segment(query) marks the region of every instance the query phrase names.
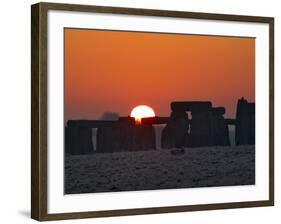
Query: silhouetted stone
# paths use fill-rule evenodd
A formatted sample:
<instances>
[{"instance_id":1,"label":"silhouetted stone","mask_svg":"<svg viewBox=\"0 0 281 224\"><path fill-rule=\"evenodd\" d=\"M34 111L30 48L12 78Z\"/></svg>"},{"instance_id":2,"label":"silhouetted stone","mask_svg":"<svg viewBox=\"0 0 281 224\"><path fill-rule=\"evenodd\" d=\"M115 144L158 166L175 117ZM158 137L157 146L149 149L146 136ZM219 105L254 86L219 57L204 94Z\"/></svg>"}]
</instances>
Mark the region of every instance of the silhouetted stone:
<instances>
[{"instance_id":1,"label":"silhouetted stone","mask_svg":"<svg viewBox=\"0 0 281 224\"><path fill-rule=\"evenodd\" d=\"M118 121L114 121L88 120L69 120L65 129L65 152L73 155L86 154L90 154L95 152L94 147L92 141L92 128L105 127L109 127L116 126Z\"/></svg>"},{"instance_id":2,"label":"silhouetted stone","mask_svg":"<svg viewBox=\"0 0 281 224\"><path fill-rule=\"evenodd\" d=\"M172 111L170 117L158 117L142 118L142 125L136 125L133 117L119 117L118 120L78 120L68 121L65 131L65 147L66 153L75 154L86 154L94 152L92 141L92 128L97 128L96 135L96 152L106 153L107 152L130 151L148 150L156 148L155 130L152 125L157 124L168 124L163 128L161 139L162 148L173 148L194 147L220 145L230 145L228 124L236 125L235 141L237 145L246 144L255 144L255 103L249 103L243 98L238 101L236 119L226 119L222 116L225 114L225 107L218 107L212 108L212 103L208 101L192 101L172 102L171 107ZM185 111L190 111L193 119L189 120L188 115Z\"/></svg>"},{"instance_id":3,"label":"silhouetted stone","mask_svg":"<svg viewBox=\"0 0 281 224\"><path fill-rule=\"evenodd\" d=\"M249 128L250 126L249 131L249 144L255 144L255 103L249 103Z\"/></svg>"},{"instance_id":4,"label":"silhouetted stone","mask_svg":"<svg viewBox=\"0 0 281 224\"><path fill-rule=\"evenodd\" d=\"M172 148L176 147L178 148L185 147L187 144L188 139L189 123L188 114L183 111L173 111L167 124L164 128L162 134L161 142L162 144L162 148Z\"/></svg>"},{"instance_id":5,"label":"silhouetted stone","mask_svg":"<svg viewBox=\"0 0 281 224\"><path fill-rule=\"evenodd\" d=\"M170 118L168 117L160 117L154 116L156 117L151 117L143 118L141 119L141 123L145 125L163 124L169 123L168 122Z\"/></svg>"},{"instance_id":6,"label":"silhouetted stone","mask_svg":"<svg viewBox=\"0 0 281 224\"><path fill-rule=\"evenodd\" d=\"M135 118L127 116L128 117L119 117L118 121L119 121L118 125L119 124L123 123L121 124L134 125L135 123Z\"/></svg>"},{"instance_id":7,"label":"silhouetted stone","mask_svg":"<svg viewBox=\"0 0 281 224\"><path fill-rule=\"evenodd\" d=\"M229 134L228 124L227 123L223 116L223 115L225 112L225 108L221 107L216 107L218 108L212 108L212 114L213 114L212 118L213 120L212 135L214 139L214 140L213 144L216 145L224 146L226 145L230 145Z\"/></svg>"},{"instance_id":8,"label":"silhouetted stone","mask_svg":"<svg viewBox=\"0 0 281 224\"><path fill-rule=\"evenodd\" d=\"M133 139L129 139L130 136L126 136L126 145L121 146L121 143L125 141L124 134L122 136L122 132L127 133L124 126L123 131L120 127L116 126L117 127L101 127L97 129L96 142L96 147L97 153L105 153L123 151L128 151L128 145L129 147L132 140Z\"/></svg>"},{"instance_id":9,"label":"silhouetted stone","mask_svg":"<svg viewBox=\"0 0 281 224\"><path fill-rule=\"evenodd\" d=\"M66 124L65 128L64 137L64 143L65 143L64 145L65 149L65 153L70 154L71 154L71 142L69 127L68 129Z\"/></svg>"},{"instance_id":10,"label":"silhouetted stone","mask_svg":"<svg viewBox=\"0 0 281 224\"><path fill-rule=\"evenodd\" d=\"M212 110L212 114L215 115L224 115L225 113L225 108L223 107L213 107Z\"/></svg>"},{"instance_id":11,"label":"silhouetted stone","mask_svg":"<svg viewBox=\"0 0 281 224\"><path fill-rule=\"evenodd\" d=\"M172 102L170 106L172 111L205 111L211 109L212 105L212 103L208 101L182 101L180 102Z\"/></svg>"},{"instance_id":12,"label":"silhouetted stone","mask_svg":"<svg viewBox=\"0 0 281 224\"><path fill-rule=\"evenodd\" d=\"M190 127L190 140L188 146L193 147L207 146L211 146L215 144L214 138L213 125L213 115L211 110L204 111L194 110L196 111L192 111L192 119Z\"/></svg>"},{"instance_id":13,"label":"silhouetted stone","mask_svg":"<svg viewBox=\"0 0 281 224\"><path fill-rule=\"evenodd\" d=\"M236 125L236 119L226 118L225 117L225 122L229 125Z\"/></svg>"},{"instance_id":14,"label":"silhouetted stone","mask_svg":"<svg viewBox=\"0 0 281 224\"><path fill-rule=\"evenodd\" d=\"M88 127L81 127L78 125L68 125L65 129L65 152L74 155L86 154L90 154L94 152L94 149L92 141L92 129Z\"/></svg>"},{"instance_id":15,"label":"silhouetted stone","mask_svg":"<svg viewBox=\"0 0 281 224\"><path fill-rule=\"evenodd\" d=\"M255 103L249 103L242 97L243 98L239 99L237 104L236 119L235 139L236 145L254 144L255 142Z\"/></svg>"},{"instance_id":16,"label":"silhouetted stone","mask_svg":"<svg viewBox=\"0 0 281 224\"><path fill-rule=\"evenodd\" d=\"M150 125L135 125L135 119L130 117L120 117L117 121L103 120L72 120L67 122L67 126L65 130L65 146L66 153L77 155L78 154L87 154L95 152L100 152L102 153L107 152L130 151L147 150L156 149L155 137L155 133L154 128ZM96 137L96 150L94 151L92 140L92 128L97 128Z\"/></svg>"},{"instance_id":17,"label":"silhouetted stone","mask_svg":"<svg viewBox=\"0 0 281 224\"><path fill-rule=\"evenodd\" d=\"M194 101L187 101L185 102L172 102L171 105L172 113L166 127L164 129L162 135L162 148L185 147L198 147L202 146L225 145L230 145L229 134L228 125L226 121L223 116L225 112L225 108L221 107L212 108L212 103L207 101L206 102ZM188 116L184 111L191 111L192 119L189 123Z\"/></svg>"},{"instance_id":18,"label":"silhouetted stone","mask_svg":"<svg viewBox=\"0 0 281 224\"><path fill-rule=\"evenodd\" d=\"M102 127L98 128L97 133L97 152L100 153L112 152L125 151L133 151L150 150L156 148L155 137L155 133L154 128L150 125L131 125L123 123L123 125L121 122L119 126L113 127Z\"/></svg>"},{"instance_id":19,"label":"silhouetted stone","mask_svg":"<svg viewBox=\"0 0 281 224\"><path fill-rule=\"evenodd\" d=\"M136 125L134 128L134 133L133 150L136 151L143 150L147 150L156 149L156 144L155 131L153 126L149 125Z\"/></svg>"}]
</instances>

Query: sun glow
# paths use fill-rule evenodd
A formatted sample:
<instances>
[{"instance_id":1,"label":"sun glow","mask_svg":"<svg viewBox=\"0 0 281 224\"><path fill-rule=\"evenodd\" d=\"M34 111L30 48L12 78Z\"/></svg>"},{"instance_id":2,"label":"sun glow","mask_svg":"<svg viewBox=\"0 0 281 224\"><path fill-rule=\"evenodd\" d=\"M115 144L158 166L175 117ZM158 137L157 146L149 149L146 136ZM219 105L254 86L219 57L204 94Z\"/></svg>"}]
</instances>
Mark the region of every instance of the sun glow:
<instances>
[{"instance_id":1,"label":"sun glow","mask_svg":"<svg viewBox=\"0 0 281 224\"><path fill-rule=\"evenodd\" d=\"M142 118L151 117L155 117L155 113L154 113L153 109L145 105L140 105L136 107L131 111L131 112L130 116L134 118L135 118L136 125L137 124L141 124L141 120Z\"/></svg>"}]
</instances>

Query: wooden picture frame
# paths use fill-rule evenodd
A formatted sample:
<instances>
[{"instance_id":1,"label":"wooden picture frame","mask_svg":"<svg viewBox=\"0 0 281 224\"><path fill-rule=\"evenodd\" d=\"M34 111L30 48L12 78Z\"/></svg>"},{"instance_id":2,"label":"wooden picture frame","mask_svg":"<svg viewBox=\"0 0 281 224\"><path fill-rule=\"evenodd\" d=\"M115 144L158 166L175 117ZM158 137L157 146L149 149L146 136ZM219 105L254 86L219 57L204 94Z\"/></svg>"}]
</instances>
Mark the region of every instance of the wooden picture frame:
<instances>
[{"instance_id":1,"label":"wooden picture frame","mask_svg":"<svg viewBox=\"0 0 281 224\"><path fill-rule=\"evenodd\" d=\"M39 221L88 218L100 217L134 215L177 212L238 208L266 206L274 206L274 18L270 17L246 16L188 12L145 9L109 7L97 6L48 3L39 3L31 6L31 26L32 30L31 35L32 44L31 49L31 57L32 61L31 68L31 94L32 138L31 153L32 157L31 170L31 217ZM240 202L174 206L144 208L136 208L112 210L94 211L61 213L49 214L48 211L48 158L47 131L48 121L47 117L48 109L48 101L47 97L48 85L47 68L48 58L47 51L48 35L47 30L48 22L47 15L50 10L61 11L114 14L145 16L172 18L190 18L207 20L243 22L269 24L269 109L269 192L268 200L246 201Z\"/></svg>"}]
</instances>

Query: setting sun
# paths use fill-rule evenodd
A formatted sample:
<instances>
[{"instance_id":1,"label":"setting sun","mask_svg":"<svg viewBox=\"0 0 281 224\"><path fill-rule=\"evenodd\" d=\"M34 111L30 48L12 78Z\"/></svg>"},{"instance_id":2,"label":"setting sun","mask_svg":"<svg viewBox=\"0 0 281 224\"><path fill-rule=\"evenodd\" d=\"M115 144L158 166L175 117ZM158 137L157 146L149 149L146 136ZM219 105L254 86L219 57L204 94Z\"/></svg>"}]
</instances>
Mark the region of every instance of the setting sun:
<instances>
[{"instance_id":1,"label":"setting sun","mask_svg":"<svg viewBox=\"0 0 281 224\"><path fill-rule=\"evenodd\" d=\"M141 120L142 118L151 117L155 117L155 113L154 113L153 109L145 105L140 105L136 107L131 111L131 112L130 116L134 118L135 118L135 122L138 124L141 124Z\"/></svg>"}]
</instances>

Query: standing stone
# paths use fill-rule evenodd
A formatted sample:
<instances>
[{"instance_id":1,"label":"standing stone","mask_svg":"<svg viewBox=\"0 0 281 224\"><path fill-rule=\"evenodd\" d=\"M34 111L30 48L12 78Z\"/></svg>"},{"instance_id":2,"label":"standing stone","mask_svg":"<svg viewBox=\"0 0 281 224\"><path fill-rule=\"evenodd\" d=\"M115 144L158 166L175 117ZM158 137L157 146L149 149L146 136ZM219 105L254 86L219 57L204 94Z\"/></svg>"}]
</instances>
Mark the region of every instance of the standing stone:
<instances>
[{"instance_id":1,"label":"standing stone","mask_svg":"<svg viewBox=\"0 0 281 224\"><path fill-rule=\"evenodd\" d=\"M79 128L79 144L80 142L79 148L80 154L92 154L94 151L94 149L92 141L92 128L86 127L83 127Z\"/></svg>"},{"instance_id":2,"label":"standing stone","mask_svg":"<svg viewBox=\"0 0 281 224\"><path fill-rule=\"evenodd\" d=\"M154 127L151 125L136 125L131 123L127 123L125 119L120 119L117 126L111 127L102 127L98 128L97 133L97 152L104 153L112 152L129 151L136 151L151 150L156 148L155 133Z\"/></svg>"},{"instance_id":3,"label":"standing stone","mask_svg":"<svg viewBox=\"0 0 281 224\"><path fill-rule=\"evenodd\" d=\"M167 124L164 128L162 132L162 139L161 137L162 148L175 148L173 147L179 148L187 146L189 127L189 121L188 114L183 111L173 111Z\"/></svg>"},{"instance_id":4,"label":"standing stone","mask_svg":"<svg viewBox=\"0 0 281 224\"><path fill-rule=\"evenodd\" d=\"M249 144L255 144L255 103L249 103Z\"/></svg>"},{"instance_id":5,"label":"standing stone","mask_svg":"<svg viewBox=\"0 0 281 224\"><path fill-rule=\"evenodd\" d=\"M122 151L126 151L126 148L125 148L129 143L131 141L128 141L130 136L127 136L127 144L122 146L122 131L120 127L116 126L117 127L101 127L97 129L96 144L97 153L105 153Z\"/></svg>"},{"instance_id":6,"label":"standing stone","mask_svg":"<svg viewBox=\"0 0 281 224\"><path fill-rule=\"evenodd\" d=\"M69 154L75 155L86 154L90 154L94 152L94 149L92 141L92 129L88 127L81 127L78 125L74 125L68 124L66 128L65 129L65 152Z\"/></svg>"},{"instance_id":7,"label":"standing stone","mask_svg":"<svg viewBox=\"0 0 281 224\"><path fill-rule=\"evenodd\" d=\"M71 154L71 148L70 143L71 145L70 138L70 132L68 127L67 126L66 124L64 131L64 145L65 153L67 154Z\"/></svg>"},{"instance_id":8,"label":"standing stone","mask_svg":"<svg viewBox=\"0 0 281 224\"><path fill-rule=\"evenodd\" d=\"M191 110L192 118L190 130L190 142L189 147L211 146L215 144L214 140L213 125L213 123L212 112L209 110L205 111L197 110L193 110L192 112Z\"/></svg>"},{"instance_id":9,"label":"standing stone","mask_svg":"<svg viewBox=\"0 0 281 224\"><path fill-rule=\"evenodd\" d=\"M155 130L153 126L151 125L135 125L133 129L133 145L132 150L135 151L140 151L147 150L156 149L156 139Z\"/></svg>"},{"instance_id":10,"label":"standing stone","mask_svg":"<svg viewBox=\"0 0 281 224\"><path fill-rule=\"evenodd\" d=\"M227 123L223 116L223 115L225 112L225 108L221 107L215 107L217 108L212 108L213 122L213 128L214 144L215 145L225 146L230 145L229 134L228 124Z\"/></svg>"},{"instance_id":11,"label":"standing stone","mask_svg":"<svg viewBox=\"0 0 281 224\"><path fill-rule=\"evenodd\" d=\"M236 119L235 139L236 145L240 145L253 144L255 143L255 103L249 103L242 97L243 98L239 99L237 104Z\"/></svg>"}]
</instances>

